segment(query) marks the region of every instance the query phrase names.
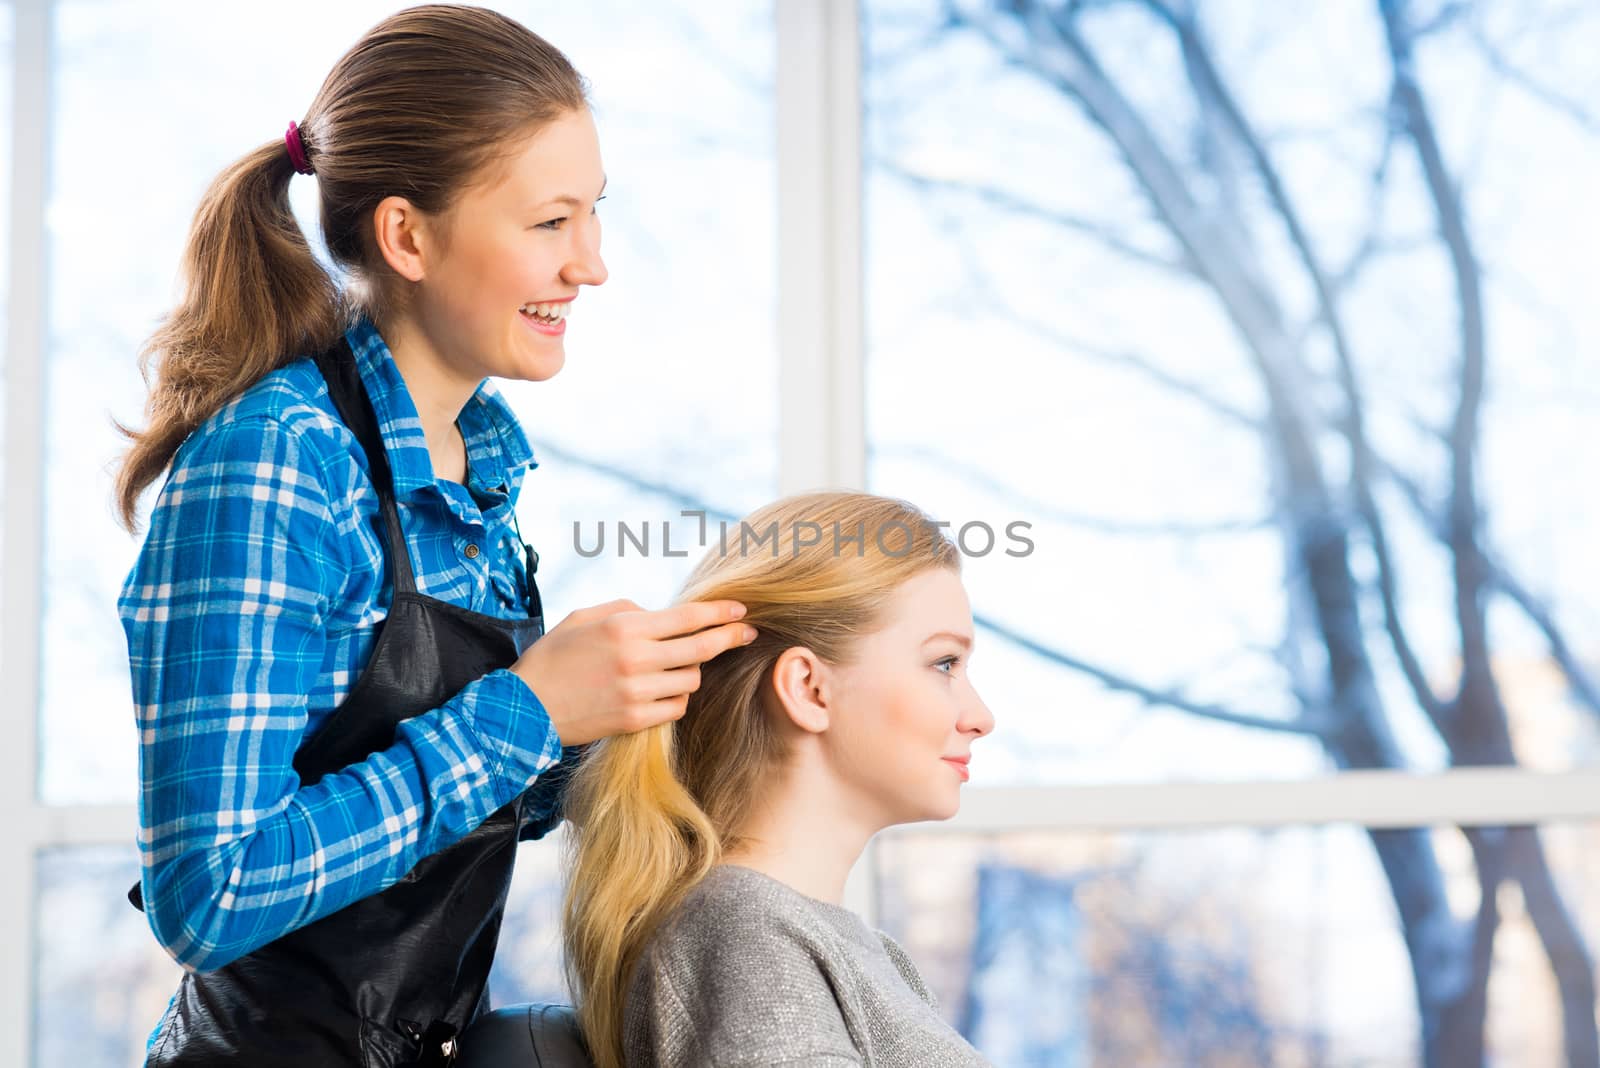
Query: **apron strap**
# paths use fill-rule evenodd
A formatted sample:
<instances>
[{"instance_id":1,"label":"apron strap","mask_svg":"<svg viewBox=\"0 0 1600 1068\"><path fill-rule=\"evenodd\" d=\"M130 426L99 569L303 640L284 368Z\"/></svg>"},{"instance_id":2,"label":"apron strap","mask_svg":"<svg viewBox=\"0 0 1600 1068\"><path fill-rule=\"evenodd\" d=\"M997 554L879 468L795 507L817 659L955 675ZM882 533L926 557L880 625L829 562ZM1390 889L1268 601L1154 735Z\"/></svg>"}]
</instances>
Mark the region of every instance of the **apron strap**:
<instances>
[{"instance_id":1,"label":"apron strap","mask_svg":"<svg viewBox=\"0 0 1600 1068\"><path fill-rule=\"evenodd\" d=\"M315 360L327 383L331 398L341 418L354 435L368 458L371 480L378 495L389 559L394 569L395 593L414 593L416 588L411 559L400 523L393 490L393 478L386 450L373 406L360 377L356 359L347 339L341 337L336 345L315 355Z\"/></svg>"}]
</instances>

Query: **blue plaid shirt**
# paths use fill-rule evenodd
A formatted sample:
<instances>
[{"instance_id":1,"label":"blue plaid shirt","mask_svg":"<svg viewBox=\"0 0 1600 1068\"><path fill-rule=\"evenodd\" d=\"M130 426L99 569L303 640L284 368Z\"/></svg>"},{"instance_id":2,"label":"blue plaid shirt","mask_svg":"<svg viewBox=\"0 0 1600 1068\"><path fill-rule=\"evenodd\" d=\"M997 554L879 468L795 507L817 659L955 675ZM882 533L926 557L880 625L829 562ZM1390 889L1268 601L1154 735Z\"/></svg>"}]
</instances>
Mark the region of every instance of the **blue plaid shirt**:
<instances>
[{"instance_id":1,"label":"blue plaid shirt","mask_svg":"<svg viewBox=\"0 0 1600 1068\"><path fill-rule=\"evenodd\" d=\"M344 699L366 664L393 595L376 495L362 450L336 413L316 364L305 358L269 375L196 430L180 448L153 511L146 540L118 601L129 649L140 744L142 885L149 923L160 942L187 970L209 971L397 881L422 858L457 841L561 758L563 749L545 709L529 687L507 669L490 673L437 709L404 721L391 748L305 787L292 768L294 752ZM418 414L388 348L372 325L361 321L347 335L382 429L419 592L490 615L524 616L522 547L510 524L524 471L537 465L515 416L487 380L459 415L469 466L467 486L435 478Z\"/></svg>"}]
</instances>

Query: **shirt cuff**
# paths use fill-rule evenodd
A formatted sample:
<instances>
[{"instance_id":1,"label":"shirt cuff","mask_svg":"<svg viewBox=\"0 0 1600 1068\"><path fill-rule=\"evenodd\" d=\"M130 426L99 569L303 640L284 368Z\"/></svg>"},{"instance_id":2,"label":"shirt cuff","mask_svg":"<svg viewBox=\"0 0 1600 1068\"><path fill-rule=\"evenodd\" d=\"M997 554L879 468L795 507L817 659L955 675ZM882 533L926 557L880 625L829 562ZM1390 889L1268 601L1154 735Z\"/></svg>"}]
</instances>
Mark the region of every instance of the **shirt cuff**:
<instances>
[{"instance_id":1,"label":"shirt cuff","mask_svg":"<svg viewBox=\"0 0 1600 1068\"><path fill-rule=\"evenodd\" d=\"M508 668L489 673L462 690L463 708L492 766L498 803L503 805L517 797L543 772L557 763L563 755L562 743L543 704L528 684Z\"/></svg>"}]
</instances>

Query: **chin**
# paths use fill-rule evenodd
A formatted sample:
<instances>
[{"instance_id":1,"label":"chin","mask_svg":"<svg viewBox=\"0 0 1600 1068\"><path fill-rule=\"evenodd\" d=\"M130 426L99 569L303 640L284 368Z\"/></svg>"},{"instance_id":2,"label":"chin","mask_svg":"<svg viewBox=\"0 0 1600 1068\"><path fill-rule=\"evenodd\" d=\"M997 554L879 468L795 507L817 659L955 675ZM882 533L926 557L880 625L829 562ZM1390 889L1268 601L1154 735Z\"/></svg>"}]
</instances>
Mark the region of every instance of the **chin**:
<instances>
[{"instance_id":1,"label":"chin","mask_svg":"<svg viewBox=\"0 0 1600 1068\"><path fill-rule=\"evenodd\" d=\"M916 817L916 821L946 821L952 818L958 813L960 806L960 794L958 792L950 796L932 801L923 808L923 813Z\"/></svg>"},{"instance_id":2,"label":"chin","mask_svg":"<svg viewBox=\"0 0 1600 1068\"><path fill-rule=\"evenodd\" d=\"M552 378L561 371L565 363L564 347L556 346L547 351L522 355L503 377L532 382L540 382Z\"/></svg>"}]
</instances>

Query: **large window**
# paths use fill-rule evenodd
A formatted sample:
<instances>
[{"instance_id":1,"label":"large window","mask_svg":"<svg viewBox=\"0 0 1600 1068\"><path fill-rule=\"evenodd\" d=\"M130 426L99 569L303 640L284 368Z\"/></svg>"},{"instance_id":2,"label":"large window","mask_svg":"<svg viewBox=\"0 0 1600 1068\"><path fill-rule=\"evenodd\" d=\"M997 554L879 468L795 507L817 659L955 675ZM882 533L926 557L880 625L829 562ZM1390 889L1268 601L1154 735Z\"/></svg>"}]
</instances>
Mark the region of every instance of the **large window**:
<instances>
[{"instance_id":1,"label":"large window","mask_svg":"<svg viewBox=\"0 0 1600 1068\"><path fill-rule=\"evenodd\" d=\"M1299 777L1356 766L1425 770L1490 763L1559 770L1600 760L1600 691L1595 687L1600 499L1587 489L1597 460L1591 355L1600 319L1574 229L1593 233L1600 138L1574 111L1598 82L1577 41L1596 43L1600 24L1560 5L1458 5L1435 24L1385 26L1378 5L1194 5L1202 17L1164 15L1166 3L1021 4L1017 15L896 0L865 4L869 481L926 502L955 524L980 520L1002 532L994 552L972 561L974 595L986 624L987 685L1011 717L974 770L975 783ZM1012 558L1002 527L1013 519L1031 520L1032 555Z\"/></svg>"},{"instance_id":2,"label":"large window","mask_svg":"<svg viewBox=\"0 0 1600 1068\"><path fill-rule=\"evenodd\" d=\"M973 676L1001 722L976 748L972 782L1001 786L1190 780L1305 780L1361 769L1416 773L1482 765L1564 772L1600 762L1600 634L1593 365L1600 320L1576 231L1595 234L1600 135L1592 105L1600 19L1563 4L952 4L872 0L864 5L866 407L870 486L922 501L955 527L973 523L969 580L981 636ZM1006 1064L1482 1064L1595 1063L1594 907L1583 899L1583 852L1552 830L1288 831L1264 841L1230 829L1151 843L1051 838L1027 848L885 847L884 918L960 957L947 976L951 1016ZM954 895L927 918L907 903L943 890ZM1003 532L1016 519L1032 522L1018 556Z\"/></svg>"},{"instance_id":3,"label":"large window","mask_svg":"<svg viewBox=\"0 0 1600 1068\"><path fill-rule=\"evenodd\" d=\"M1566 0L1316 4L838 0L551 4L496 2L562 48L591 81L610 188L601 209L611 281L580 300L558 379L507 388L540 457L520 504L551 618L616 596L660 606L695 560L661 554L660 525L692 547L696 508L727 516L819 484L858 485L915 501L958 534L980 637L972 675L998 722L977 746L964 812L948 825L896 829L873 845L852 879L848 901L908 946L951 1021L1004 1068L1117 1068L1144 1064L1516 1068L1598 1064L1593 963L1600 938L1593 829L1600 818L1600 586L1596 359L1600 322L1588 254L1600 244L1600 9ZM1 906L26 953L0 958L0 1062L91 1067L136 1062L178 976L122 893L137 874L134 728L116 595L138 546L111 519L112 420L141 421L137 349L170 303L188 217L216 171L302 114L339 52L399 3L0 0L0 369L3 713L0 794L19 809L0 824ZM524 847L493 981L498 1001L566 998L556 946L558 852L553 841ZM617 524L652 528L654 553L617 555ZM296 210L314 231L315 181L295 179ZM587 547L602 524L614 537L598 558L578 555L573 526Z\"/></svg>"}]
</instances>

